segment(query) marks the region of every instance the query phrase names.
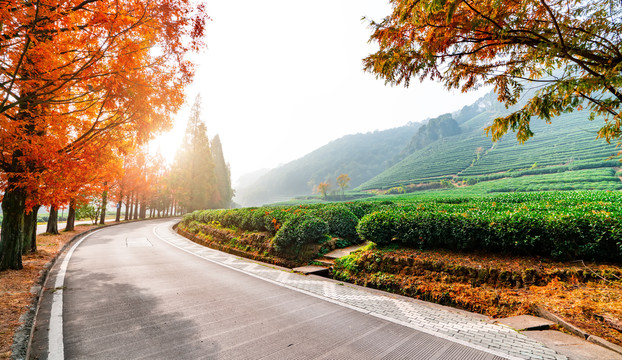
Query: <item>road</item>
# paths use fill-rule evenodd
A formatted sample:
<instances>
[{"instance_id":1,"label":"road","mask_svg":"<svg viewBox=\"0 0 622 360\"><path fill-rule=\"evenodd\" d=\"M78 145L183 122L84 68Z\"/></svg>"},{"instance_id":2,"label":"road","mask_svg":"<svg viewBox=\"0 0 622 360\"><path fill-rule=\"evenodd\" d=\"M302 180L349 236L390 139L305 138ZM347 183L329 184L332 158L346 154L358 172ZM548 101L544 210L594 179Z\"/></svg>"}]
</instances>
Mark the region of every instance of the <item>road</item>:
<instances>
[{"instance_id":1,"label":"road","mask_svg":"<svg viewBox=\"0 0 622 360\"><path fill-rule=\"evenodd\" d=\"M173 233L170 227L175 221L168 219L128 223L98 230L79 242L59 259L50 273L36 322L31 358L44 359L373 359L506 359L529 358L560 359L566 358L507 328L487 322L463 312L316 277L307 277L201 247Z\"/></svg>"}]
</instances>

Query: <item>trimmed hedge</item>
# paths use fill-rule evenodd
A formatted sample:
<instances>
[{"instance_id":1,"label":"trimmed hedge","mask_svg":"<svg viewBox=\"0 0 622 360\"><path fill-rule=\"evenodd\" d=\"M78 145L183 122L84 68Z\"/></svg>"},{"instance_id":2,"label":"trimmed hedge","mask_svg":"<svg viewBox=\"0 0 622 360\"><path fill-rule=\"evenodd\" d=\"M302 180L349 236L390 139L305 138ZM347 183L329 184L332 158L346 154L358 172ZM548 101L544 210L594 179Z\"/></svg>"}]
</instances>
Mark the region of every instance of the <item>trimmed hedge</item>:
<instances>
[{"instance_id":1,"label":"trimmed hedge","mask_svg":"<svg viewBox=\"0 0 622 360\"><path fill-rule=\"evenodd\" d=\"M252 231L267 232L274 235L293 217L304 214L312 215L321 219L329 224L328 234L355 242L360 240L356 231L359 218L368 213L386 206L386 202L379 203L351 202L352 203L319 204L289 207L285 206L216 210L198 210L184 216L184 221L188 222L193 220L204 223L214 223L229 228L236 228L246 231Z\"/></svg>"},{"instance_id":2,"label":"trimmed hedge","mask_svg":"<svg viewBox=\"0 0 622 360\"><path fill-rule=\"evenodd\" d=\"M329 227L329 233L335 236L350 240L358 239L358 235L356 231L356 227L359 221L359 219L354 213L344 206L329 206L326 210L319 212L319 216L325 221L326 221Z\"/></svg>"},{"instance_id":3,"label":"trimmed hedge","mask_svg":"<svg viewBox=\"0 0 622 360\"><path fill-rule=\"evenodd\" d=\"M274 237L293 217L307 215L320 219L328 224L328 230L323 234L342 239L340 246L365 239L383 245L391 244L422 248L444 248L461 251L483 250L493 252L550 257L562 260L580 259L585 260L622 262L622 196L620 192L592 191L514 193L481 197L455 196L395 197L393 201L358 201L354 202L219 210L196 211L184 217L184 221L219 225L228 228L252 232L265 232Z\"/></svg>"},{"instance_id":4,"label":"trimmed hedge","mask_svg":"<svg viewBox=\"0 0 622 360\"><path fill-rule=\"evenodd\" d=\"M302 214L291 217L278 231L272 242L273 247L277 252L285 254L299 254L305 245L320 244L328 240L328 236L329 226L327 222L314 216L305 214Z\"/></svg>"},{"instance_id":5,"label":"trimmed hedge","mask_svg":"<svg viewBox=\"0 0 622 360\"><path fill-rule=\"evenodd\" d=\"M593 212L578 215L574 213L567 214L554 212L547 214L526 211L510 212L492 212L475 210L460 212L413 210L396 209L376 212L363 217L356 228L362 239L372 241L380 245L396 244L424 249L441 248L460 251L485 250L489 252L495 252L520 255L539 255L561 260L583 259L588 260L622 261L622 222L620 217L612 217L605 213Z\"/></svg>"}]
</instances>

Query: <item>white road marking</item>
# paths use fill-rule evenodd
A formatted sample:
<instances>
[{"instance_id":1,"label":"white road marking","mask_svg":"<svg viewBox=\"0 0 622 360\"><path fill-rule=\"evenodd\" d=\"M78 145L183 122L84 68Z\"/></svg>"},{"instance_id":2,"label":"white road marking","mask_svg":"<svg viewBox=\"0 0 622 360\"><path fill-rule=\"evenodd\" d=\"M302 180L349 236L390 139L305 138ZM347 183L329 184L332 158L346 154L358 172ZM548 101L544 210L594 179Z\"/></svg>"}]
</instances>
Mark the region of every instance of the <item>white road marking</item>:
<instances>
[{"instance_id":1,"label":"white road marking","mask_svg":"<svg viewBox=\"0 0 622 360\"><path fill-rule=\"evenodd\" d=\"M487 353L501 357L508 360L523 360L523 358L519 357L481 345L476 344L428 329L427 328L403 321L338 300L280 282L266 278L233 266L225 264L223 260L214 260L198 254L193 251L191 247L187 249L174 243L157 233L156 229L165 227L173 237L182 239L191 243L191 241L175 233L170 230L171 225L167 224L161 224L151 228L154 235L170 245L190 254L205 260L265 281L277 285L332 303L397 324L444 339L445 340ZM324 284L324 281L310 280L303 279L304 282ZM379 295L375 295L378 301L383 298ZM393 300L391 298L387 298L388 302ZM288 282L296 282L295 280Z\"/></svg>"},{"instance_id":2,"label":"white road marking","mask_svg":"<svg viewBox=\"0 0 622 360\"><path fill-rule=\"evenodd\" d=\"M64 360L63 324L63 302L64 282L65 276L69 261L75 249L87 238L102 229L100 229L86 235L72 246L65 256L58 272L54 286L48 333L48 360Z\"/></svg>"}]
</instances>

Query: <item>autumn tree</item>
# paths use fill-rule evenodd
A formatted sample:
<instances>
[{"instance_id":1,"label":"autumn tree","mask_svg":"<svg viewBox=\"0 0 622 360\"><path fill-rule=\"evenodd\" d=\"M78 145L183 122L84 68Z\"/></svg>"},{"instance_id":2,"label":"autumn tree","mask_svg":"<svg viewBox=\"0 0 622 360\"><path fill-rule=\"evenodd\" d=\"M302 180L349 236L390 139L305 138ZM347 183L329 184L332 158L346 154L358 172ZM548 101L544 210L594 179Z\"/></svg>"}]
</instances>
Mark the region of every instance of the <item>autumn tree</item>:
<instances>
[{"instance_id":1,"label":"autumn tree","mask_svg":"<svg viewBox=\"0 0 622 360\"><path fill-rule=\"evenodd\" d=\"M321 196L326 199L327 197L328 192L331 186L332 185L328 182L320 182L317 186L317 192L318 192L323 195Z\"/></svg>"},{"instance_id":2,"label":"autumn tree","mask_svg":"<svg viewBox=\"0 0 622 360\"><path fill-rule=\"evenodd\" d=\"M345 188L347 188L349 186L350 178L348 174L342 173L344 174L340 174L337 178L337 183L342 192L342 196L346 195L345 194Z\"/></svg>"},{"instance_id":3,"label":"autumn tree","mask_svg":"<svg viewBox=\"0 0 622 360\"><path fill-rule=\"evenodd\" d=\"M364 59L364 68L391 83L408 85L412 78L439 80L449 89L458 88L464 92L476 89L483 84L493 85L499 100L508 106L515 105L529 87L537 89L536 94L517 110L504 117L497 118L487 130L496 141L511 129L516 132L517 139L522 142L533 136L530 126L531 116L537 116L548 122L556 115L584 108L590 109L590 120L599 115L605 116L605 122L597 136L608 141L622 138L620 107L622 96L622 4L616 0L591 1L587 0L391 0L393 13L380 22L371 22L373 33L370 40L379 44L379 51Z\"/></svg>"},{"instance_id":4,"label":"autumn tree","mask_svg":"<svg viewBox=\"0 0 622 360\"><path fill-rule=\"evenodd\" d=\"M22 268L21 256L24 233L24 215L32 205L40 202L35 197L44 177L69 159L78 164L86 164L94 154L84 150L127 152L138 144L147 141L153 132L170 124L170 116L183 104L183 90L193 77L193 67L184 55L201 47L205 16L201 7L194 9L189 0L160 0L145 2L119 2L106 0L28 1L8 0L0 8L0 47L3 57L0 68L0 164L3 217L0 244L0 270Z\"/></svg>"}]
</instances>

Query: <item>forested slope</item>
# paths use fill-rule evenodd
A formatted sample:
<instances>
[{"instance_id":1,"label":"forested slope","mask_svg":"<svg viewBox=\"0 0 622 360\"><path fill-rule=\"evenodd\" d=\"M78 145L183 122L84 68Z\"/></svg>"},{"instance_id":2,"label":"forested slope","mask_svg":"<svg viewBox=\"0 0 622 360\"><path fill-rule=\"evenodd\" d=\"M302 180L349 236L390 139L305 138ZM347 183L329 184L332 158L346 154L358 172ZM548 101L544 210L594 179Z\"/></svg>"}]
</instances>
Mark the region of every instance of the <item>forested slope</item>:
<instances>
[{"instance_id":1,"label":"forested slope","mask_svg":"<svg viewBox=\"0 0 622 360\"><path fill-rule=\"evenodd\" d=\"M236 201L246 206L255 205L260 205L265 203L288 199L294 196L307 195L311 194L315 186L321 182L328 181L336 188L336 177L343 173L348 174L350 178L350 188L354 188L385 170L398 160L401 153L410 141L421 124L417 123L411 123L404 126L387 130L371 132L363 134L348 135L333 141L301 158L274 169L262 176L253 184L236 189L237 196Z\"/></svg>"}]
</instances>

